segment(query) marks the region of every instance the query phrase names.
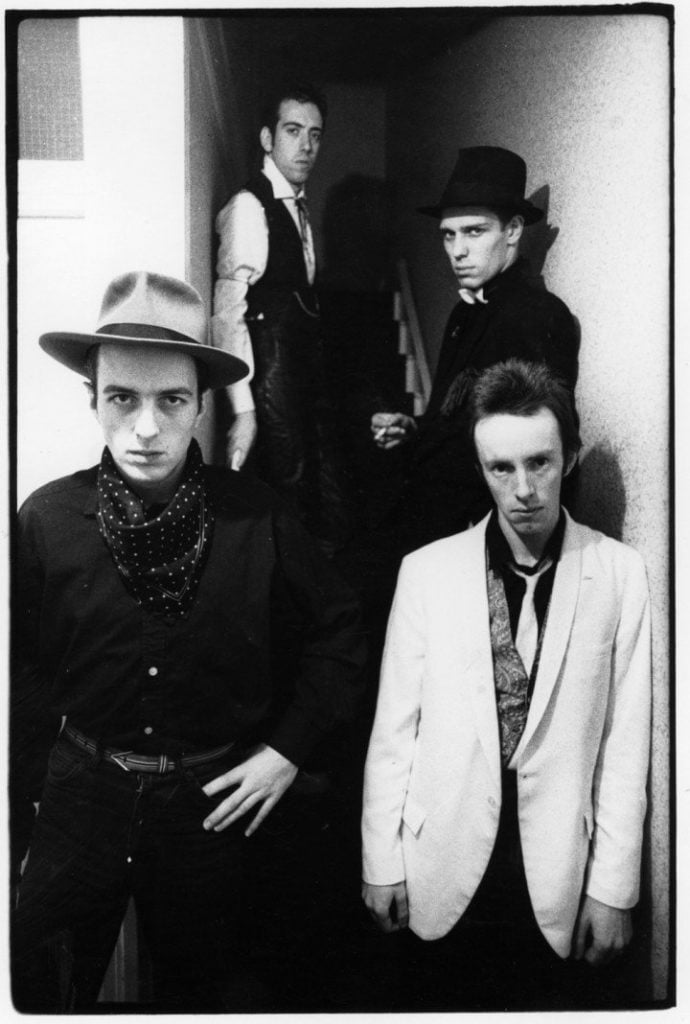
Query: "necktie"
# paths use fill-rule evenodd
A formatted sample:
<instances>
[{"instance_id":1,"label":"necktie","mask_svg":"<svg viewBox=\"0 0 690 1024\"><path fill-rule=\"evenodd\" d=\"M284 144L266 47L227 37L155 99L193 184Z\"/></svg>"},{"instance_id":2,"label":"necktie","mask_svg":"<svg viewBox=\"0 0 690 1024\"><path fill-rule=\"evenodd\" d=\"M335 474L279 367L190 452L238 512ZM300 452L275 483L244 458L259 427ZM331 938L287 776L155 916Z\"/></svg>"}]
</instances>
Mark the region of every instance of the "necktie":
<instances>
[{"instance_id":1,"label":"necktie","mask_svg":"<svg viewBox=\"0 0 690 1024\"><path fill-rule=\"evenodd\" d=\"M315 268L315 263L309 219L306 203L303 197L297 197L295 201L298 214L303 251L306 269L309 282L313 284Z\"/></svg>"},{"instance_id":2,"label":"necktie","mask_svg":"<svg viewBox=\"0 0 690 1024\"><path fill-rule=\"evenodd\" d=\"M540 577L553 563L548 557L539 567L537 571L531 574L520 572L516 567L512 567L514 572L525 580L526 587L522 602L515 640L515 646L520 656L529 678L531 674L538 642L539 630L534 601L535 590Z\"/></svg>"}]
</instances>

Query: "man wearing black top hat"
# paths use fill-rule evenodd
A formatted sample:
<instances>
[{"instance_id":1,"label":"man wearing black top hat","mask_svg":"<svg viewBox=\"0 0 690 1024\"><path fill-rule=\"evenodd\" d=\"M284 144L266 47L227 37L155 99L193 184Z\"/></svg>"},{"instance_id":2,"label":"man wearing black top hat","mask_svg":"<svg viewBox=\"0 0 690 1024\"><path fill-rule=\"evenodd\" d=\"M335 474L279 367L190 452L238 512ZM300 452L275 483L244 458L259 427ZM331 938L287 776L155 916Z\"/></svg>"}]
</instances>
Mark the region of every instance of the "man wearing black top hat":
<instances>
[{"instance_id":1,"label":"man wearing black top hat","mask_svg":"<svg viewBox=\"0 0 690 1024\"><path fill-rule=\"evenodd\" d=\"M17 1009L26 1012L84 1011L95 1001L130 895L152 963L157 1009L205 1011L254 1007L247 961L251 940L243 931L251 837L287 793L312 746L337 723L351 717L364 658L356 604L303 529L266 487L227 470L205 465L193 434L206 406L207 390L238 382L248 371L244 362L207 344L207 321L200 295L183 281L139 271L118 277L107 290L95 333L46 333L39 341L46 353L87 378L91 404L107 443L99 465L40 487L22 506L16 538L12 707L12 822L15 881L28 848L13 924L13 993Z\"/></svg>"},{"instance_id":2,"label":"man wearing black top hat","mask_svg":"<svg viewBox=\"0 0 690 1024\"><path fill-rule=\"evenodd\" d=\"M523 228L539 221L544 213L525 198L526 165L519 155L498 147L460 148L456 167L437 205L419 209L439 221L443 244L458 283L460 298L447 323L428 407L419 423L402 413L379 412L372 417L371 427L376 444L387 449L414 438L400 522L402 551L406 552L475 524L490 508L489 492L477 473L464 425L467 392L475 373L495 363L512 357L549 364L574 389L577 375L577 333L573 317L561 299L529 282L524 261L517 255Z\"/></svg>"}]
</instances>

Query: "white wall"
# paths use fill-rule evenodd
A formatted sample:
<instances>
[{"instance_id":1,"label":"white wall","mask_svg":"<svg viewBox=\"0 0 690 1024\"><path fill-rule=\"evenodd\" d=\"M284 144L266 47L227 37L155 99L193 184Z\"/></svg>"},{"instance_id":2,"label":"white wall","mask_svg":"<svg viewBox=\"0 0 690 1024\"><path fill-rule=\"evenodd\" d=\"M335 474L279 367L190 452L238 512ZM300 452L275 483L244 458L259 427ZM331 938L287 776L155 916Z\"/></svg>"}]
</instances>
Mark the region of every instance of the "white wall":
<instances>
[{"instance_id":1,"label":"white wall","mask_svg":"<svg viewBox=\"0 0 690 1024\"><path fill-rule=\"evenodd\" d=\"M654 628L654 710L649 835L645 856L645 898L650 927L655 997L665 995L669 917L669 582L669 106L668 21L648 15L584 15L575 16L511 17L494 21L464 42L449 45L447 54L414 72L390 91L388 167L399 188L399 249L409 260L423 328L434 364L446 316L455 301L454 280L443 256L435 222L414 212L415 207L438 199L455 162L458 146L502 145L523 155L528 165L528 192L548 201L548 225L527 231L529 255L543 256L545 243L551 239L543 270L546 286L565 300L582 325L578 397L585 447L578 517L636 546L646 559L652 588Z\"/></svg>"},{"instance_id":2,"label":"white wall","mask_svg":"<svg viewBox=\"0 0 690 1024\"><path fill-rule=\"evenodd\" d=\"M150 269L184 278L186 264L184 94L184 60L181 18L80 18L80 37L84 130L84 163L73 172L81 177L77 188L66 167L33 165L25 169L20 184L18 237L18 421L17 472L19 500L43 482L95 462L103 444L79 377L46 356L37 346L38 333L49 330L93 330L104 291L112 276L127 270Z\"/></svg>"}]
</instances>

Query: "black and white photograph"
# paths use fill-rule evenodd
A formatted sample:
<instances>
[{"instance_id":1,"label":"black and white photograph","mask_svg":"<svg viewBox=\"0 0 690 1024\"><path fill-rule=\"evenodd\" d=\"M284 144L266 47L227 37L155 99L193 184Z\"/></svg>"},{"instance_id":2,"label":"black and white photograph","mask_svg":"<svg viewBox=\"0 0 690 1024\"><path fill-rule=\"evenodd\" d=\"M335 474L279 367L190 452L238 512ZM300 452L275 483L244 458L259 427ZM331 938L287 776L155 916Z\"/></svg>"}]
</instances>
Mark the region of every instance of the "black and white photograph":
<instances>
[{"instance_id":1,"label":"black and white photograph","mask_svg":"<svg viewBox=\"0 0 690 1024\"><path fill-rule=\"evenodd\" d=\"M676 5L670 3L509 5L457 4L6 7L5 12L8 371L7 870L10 892L2 1009L24 1015L473 1014L681 1012L690 780L684 759L683 628L675 588L688 577L681 492L687 373L675 188L681 208L680 105L688 98Z\"/></svg>"}]
</instances>

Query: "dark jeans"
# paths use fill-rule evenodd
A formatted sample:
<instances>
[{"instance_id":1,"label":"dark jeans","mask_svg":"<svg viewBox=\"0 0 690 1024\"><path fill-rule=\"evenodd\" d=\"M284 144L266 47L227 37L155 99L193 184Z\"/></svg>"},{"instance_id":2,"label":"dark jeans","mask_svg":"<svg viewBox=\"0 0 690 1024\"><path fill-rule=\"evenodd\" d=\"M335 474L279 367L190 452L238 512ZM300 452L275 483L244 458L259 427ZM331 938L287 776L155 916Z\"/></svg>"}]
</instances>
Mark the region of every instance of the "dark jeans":
<instances>
[{"instance_id":1,"label":"dark jeans","mask_svg":"<svg viewBox=\"0 0 690 1024\"><path fill-rule=\"evenodd\" d=\"M182 769L168 775L128 772L85 752L61 737L51 753L46 784L14 915L12 931L13 993L17 1009L26 1012L55 1012L84 1009L96 998L130 895L134 898L141 930L151 958L156 1008L174 1011L244 1009L251 1003L253 983L242 947L245 837L243 820L220 833L206 832L201 825L208 811L228 793L210 799L200 787L238 761L230 758L192 769Z\"/></svg>"}]
</instances>

